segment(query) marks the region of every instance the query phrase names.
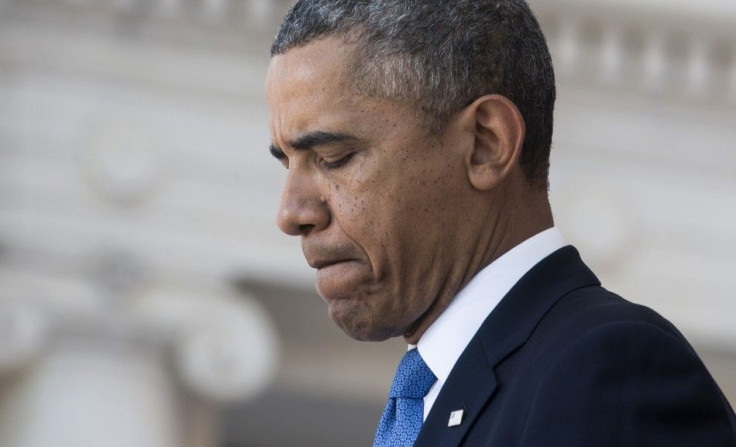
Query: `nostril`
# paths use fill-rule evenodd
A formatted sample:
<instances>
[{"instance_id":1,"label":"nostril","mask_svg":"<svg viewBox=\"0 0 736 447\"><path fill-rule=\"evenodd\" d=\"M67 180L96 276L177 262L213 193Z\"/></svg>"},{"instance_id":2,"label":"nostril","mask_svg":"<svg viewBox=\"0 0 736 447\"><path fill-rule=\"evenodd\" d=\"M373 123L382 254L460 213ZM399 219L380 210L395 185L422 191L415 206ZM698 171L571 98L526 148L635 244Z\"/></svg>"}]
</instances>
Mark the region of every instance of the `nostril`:
<instances>
[{"instance_id":1,"label":"nostril","mask_svg":"<svg viewBox=\"0 0 736 447\"><path fill-rule=\"evenodd\" d=\"M298 226L300 234L301 233L305 233L309 231L310 229L314 227L314 225L310 224L302 224Z\"/></svg>"}]
</instances>

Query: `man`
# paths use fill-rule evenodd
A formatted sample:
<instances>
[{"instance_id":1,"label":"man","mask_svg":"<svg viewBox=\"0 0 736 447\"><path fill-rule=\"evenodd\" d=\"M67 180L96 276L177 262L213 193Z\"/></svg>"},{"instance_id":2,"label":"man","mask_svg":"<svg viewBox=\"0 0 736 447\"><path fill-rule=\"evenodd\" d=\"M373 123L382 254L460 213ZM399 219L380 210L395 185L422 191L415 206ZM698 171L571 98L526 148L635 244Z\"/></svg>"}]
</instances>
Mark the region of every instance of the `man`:
<instances>
[{"instance_id":1,"label":"man","mask_svg":"<svg viewBox=\"0 0 736 447\"><path fill-rule=\"evenodd\" d=\"M288 13L275 40L266 83L273 154L288 170L277 224L285 233L300 237L307 262L317 270L317 289L328 305L330 316L348 335L360 340L382 340L402 335L412 348L400 364L374 445L561 446L735 446L733 411L698 357L674 327L651 310L630 303L604 289L554 227L547 192L555 87L550 55L537 21L523 0L302 0Z\"/></svg>"}]
</instances>

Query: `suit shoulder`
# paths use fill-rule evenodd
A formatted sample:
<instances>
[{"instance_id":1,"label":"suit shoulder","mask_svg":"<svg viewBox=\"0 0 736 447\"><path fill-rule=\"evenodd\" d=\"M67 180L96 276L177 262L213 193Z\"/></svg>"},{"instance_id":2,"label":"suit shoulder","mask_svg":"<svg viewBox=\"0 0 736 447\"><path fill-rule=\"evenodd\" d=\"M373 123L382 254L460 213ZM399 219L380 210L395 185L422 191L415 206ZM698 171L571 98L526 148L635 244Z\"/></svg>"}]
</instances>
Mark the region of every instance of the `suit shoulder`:
<instances>
[{"instance_id":1,"label":"suit shoulder","mask_svg":"<svg viewBox=\"0 0 736 447\"><path fill-rule=\"evenodd\" d=\"M590 422L598 427L595 431L575 434L588 439L618 439L611 445L636 445L643 439L656 439L659 445L735 445L736 437L734 414L727 400L693 348L670 322L649 308L631 303L604 289L574 291L550 311L548 317L553 324L546 328L540 323L541 337L536 339L538 344L532 362L543 370L532 386L535 396L531 419L546 413L544 425L568 426L570 421L585 417L593 418ZM562 445L585 445L577 440L568 439ZM638 422L640 431L632 429L633 420Z\"/></svg>"},{"instance_id":2,"label":"suit shoulder","mask_svg":"<svg viewBox=\"0 0 736 447\"><path fill-rule=\"evenodd\" d=\"M604 327L615 332L628 331L635 327L644 327L657 328L655 332L668 334L683 343L687 344L684 338L674 325L655 311L645 306L633 303L599 286L578 289L569 293L560 299L540 322L538 330L547 333L546 336L555 334L570 337L577 339L592 331L597 331Z\"/></svg>"},{"instance_id":3,"label":"suit shoulder","mask_svg":"<svg viewBox=\"0 0 736 447\"><path fill-rule=\"evenodd\" d=\"M673 333L644 318L640 319L615 319L593 327L548 357L538 380L526 384L532 388L533 397L523 437L528 440L540 439L539 434L552 427L567 427L567 431L558 433L552 445L631 445L734 446L736 442L733 412L727 400L694 351L677 333Z\"/></svg>"}]
</instances>

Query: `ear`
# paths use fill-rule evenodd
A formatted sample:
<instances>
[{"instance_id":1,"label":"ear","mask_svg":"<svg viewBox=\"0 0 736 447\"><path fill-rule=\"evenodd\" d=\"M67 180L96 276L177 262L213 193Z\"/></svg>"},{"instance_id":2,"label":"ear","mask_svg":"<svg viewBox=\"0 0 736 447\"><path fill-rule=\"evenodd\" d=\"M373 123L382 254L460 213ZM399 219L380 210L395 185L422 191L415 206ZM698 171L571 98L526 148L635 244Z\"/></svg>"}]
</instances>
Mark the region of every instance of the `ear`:
<instances>
[{"instance_id":1,"label":"ear","mask_svg":"<svg viewBox=\"0 0 736 447\"><path fill-rule=\"evenodd\" d=\"M477 189L483 191L489 190L497 186L518 165L525 136L525 122L520 112L514 103L506 97L494 94L480 97L465 109L464 115L472 121L475 127L474 133L475 139L473 149L466 155L466 166L471 184Z\"/></svg>"}]
</instances>

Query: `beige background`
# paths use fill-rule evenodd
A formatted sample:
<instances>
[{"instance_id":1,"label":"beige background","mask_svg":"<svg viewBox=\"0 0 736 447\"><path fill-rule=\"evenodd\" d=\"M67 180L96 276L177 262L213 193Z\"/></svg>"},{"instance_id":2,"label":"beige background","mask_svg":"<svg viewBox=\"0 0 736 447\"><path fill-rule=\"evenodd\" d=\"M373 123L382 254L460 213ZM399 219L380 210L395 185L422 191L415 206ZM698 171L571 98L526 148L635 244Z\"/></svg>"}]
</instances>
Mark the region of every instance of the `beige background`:
<instances>
[{"instance_id":1,"label":"beige background","mask_svg":"<svg viewBox=\"0 0 736 447\"><path fill-rule=\"evenodd\" d=\"M44 335L17 335L7 319L0 318L0 332L17 336L19 346L0 340L0 442L23 439L20 420L39 421L34 430L56 434L58 422L38 409L59 408L64 399L94 401L94 387L80 382L72 397L62 393L61 377L78 376L74 366L95 365L104 348L85 358L77 356L62 373L50 363L68 348L69 340L123 344L141 366L134 371L110 366L95 377L121 396L145 382L140 399L121 403L114 412L79 413L89 423L77 429L104 440L112 418L127 418L146 440L136 445L326 446L369 444L397 361L404 347L400 340L375 345L351 341L333 325L312 286L312 274L302 259L298 242L278 233L274 219L284 172L268 153L267 117L262 88L271 37L289 2L261 0L0 0L0 304L30 303L50 318ZM532 4L548 36L560 84L552 162L552 199L557 223L609 288L633 301L649 305L674 322L696 347L730 399L736 403L736 254L736 7L732 1L535 0ZM184 313L177 327L190 325L215 305L238 307L245 319L233 322L232 343L215 336L192 362L216 363L221 351L230 365L187 383L188 363L176 362L170 336L156 331ZM263 372L241 393L236 377L239 367ZM148 409L150 426L135 425L138 405ZM111 353L105 366L127 358ZM154 328L151 336L140 337L140 327ZM98 407L70 405L81 412ZM44 383L28 377L51 377Z\"/></svg>"}]
</instances>

